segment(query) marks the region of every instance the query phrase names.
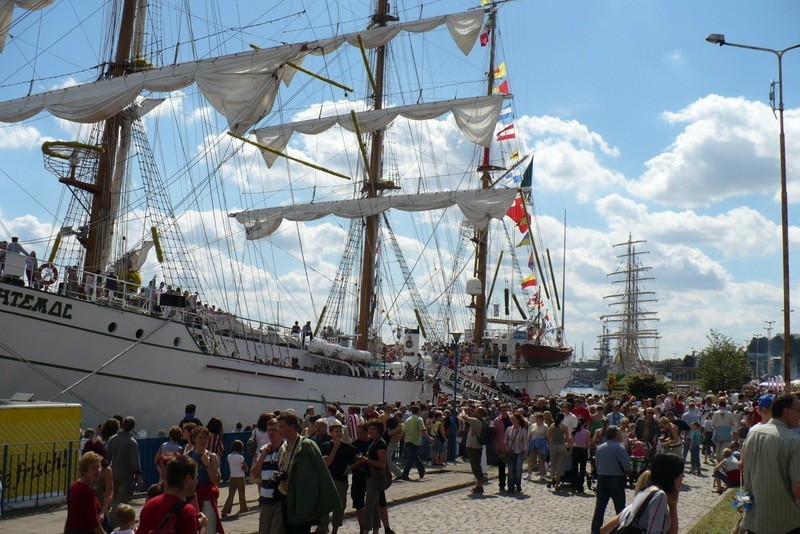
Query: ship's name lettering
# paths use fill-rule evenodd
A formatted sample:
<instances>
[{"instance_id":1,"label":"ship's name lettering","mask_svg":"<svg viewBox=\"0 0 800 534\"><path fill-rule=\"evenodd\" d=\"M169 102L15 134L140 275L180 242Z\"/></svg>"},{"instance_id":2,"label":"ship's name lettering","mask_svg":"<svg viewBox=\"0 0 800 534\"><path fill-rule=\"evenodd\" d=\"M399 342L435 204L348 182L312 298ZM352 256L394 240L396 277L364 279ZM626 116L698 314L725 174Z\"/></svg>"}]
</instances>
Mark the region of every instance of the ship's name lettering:
<instances>
[{"instance_id":1,"label":"ship's name lettering","mask_svg":"<svg viewBox=\"0 0 800 534\"><path fill-rule=\"evenodd\" d=\"M473 380L459 376L459 386L471 391L480 395L484 395L491 398L494 394L493 390ZM446 380L448 383L452 385L455 379L455 374L453 371L449 371Z\"/></svg>"},{"instance_id":2,"label":"ship's name lettering","mask_svg":"<svg viewBox=\"0 0 800 534\"><path fill-rule=\"evenodd\" d=\"M72 319L72 304L62 302L58 300L51 303L50 299L33 294L6 289L0 289L0 304L7 306L21 309L66 319Z\"/></svg>"}]
</instances>

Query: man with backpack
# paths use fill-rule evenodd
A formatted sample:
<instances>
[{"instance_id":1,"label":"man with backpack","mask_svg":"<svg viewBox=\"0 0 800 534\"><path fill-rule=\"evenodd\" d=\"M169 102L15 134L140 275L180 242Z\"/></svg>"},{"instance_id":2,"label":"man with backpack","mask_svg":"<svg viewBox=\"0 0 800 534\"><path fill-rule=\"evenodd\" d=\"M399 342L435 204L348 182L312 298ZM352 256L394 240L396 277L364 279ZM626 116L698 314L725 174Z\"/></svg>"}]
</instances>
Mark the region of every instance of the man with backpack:
<instances>
[{"instance_id":1,"label":"man with backpack","mask_svg":"<svg viewBox=\"0 0 800 534\"><path fill-rule=\"evenodd\" d=\"M173 533L178 534L205 534L207 519L202 513L198 513L194 505L188 502L194 499L197 482L197 464L186 455L178 455L167 463L166 469L167 473L164 493L149 500L145 504L140 513L140 521L136 533L141 534Z\"/></svg>"},{"instance_id":2,"label":"man with backpack","mask_svg":"<svg viewBox=\"0 0 800 534\"><path fill-rule=\"evenodd\" d=\"M492 431L493 427L489 422L485 420L487 413L483 407L478 407L473 411L468 408L469 412L462 410L460 417L468 426L466 445L471 468L472 472L476 479L476 485L471 491L472 494L481 494L484 492L483 485L483 470L481 464L481 458L484 446L492 442L494 436Z\"/></svg>"}]
</instances>

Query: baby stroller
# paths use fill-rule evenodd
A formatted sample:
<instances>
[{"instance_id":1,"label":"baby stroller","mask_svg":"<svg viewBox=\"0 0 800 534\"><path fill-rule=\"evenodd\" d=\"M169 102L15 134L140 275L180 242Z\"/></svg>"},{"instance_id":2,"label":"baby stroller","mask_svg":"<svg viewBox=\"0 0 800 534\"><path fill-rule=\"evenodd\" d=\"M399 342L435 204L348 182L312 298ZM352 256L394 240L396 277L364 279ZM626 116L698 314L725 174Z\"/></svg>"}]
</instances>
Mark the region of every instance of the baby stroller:
<instances>
[{"instance_id":1,"label":"baby stroller","mask_svg":"<svg viewBox=\"0 0 800 534\"><path fill-rule=\"evenodd\" d=\"M631 486L635 485L639 477L644 471L648 469L653 455L653 447L649 444L645 442L641 442L644 448L644 456L630 456L631 466L631 472L629 473L628 480Z\"/></svg>"}]
</instances>

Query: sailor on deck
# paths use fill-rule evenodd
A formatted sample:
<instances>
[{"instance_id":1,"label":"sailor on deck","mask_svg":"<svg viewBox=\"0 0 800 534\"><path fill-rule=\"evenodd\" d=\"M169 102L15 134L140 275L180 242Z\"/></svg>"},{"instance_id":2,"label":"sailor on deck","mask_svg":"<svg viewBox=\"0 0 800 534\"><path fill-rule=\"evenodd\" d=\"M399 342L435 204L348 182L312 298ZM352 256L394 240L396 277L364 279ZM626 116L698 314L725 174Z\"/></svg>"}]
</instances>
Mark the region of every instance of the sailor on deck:
<instances>
[{"instance_id":1,"label":"sailor on deck","mask_svg":"<svg viewBox=\"0 0 800 534\"><path fill-rule=\"evenodd\" d=\"M18 243L19 237L12 237L12 242L7 245L6 251L9 253L20 253L26 255L28 255L27 251Z\"/></svg>"},{"instance_id":2,"label":"sailor on deck","mask_svg":"<svg viewBox=\"0 0 800 534\"><path fill-rule=\"evenodd\" d=\"M302 345L305 346L307 337L310 342L313 338L313 333L311 327L311 322L307 320L307 323L303 326L302 333Z\"/></svg>"}]
</instances>

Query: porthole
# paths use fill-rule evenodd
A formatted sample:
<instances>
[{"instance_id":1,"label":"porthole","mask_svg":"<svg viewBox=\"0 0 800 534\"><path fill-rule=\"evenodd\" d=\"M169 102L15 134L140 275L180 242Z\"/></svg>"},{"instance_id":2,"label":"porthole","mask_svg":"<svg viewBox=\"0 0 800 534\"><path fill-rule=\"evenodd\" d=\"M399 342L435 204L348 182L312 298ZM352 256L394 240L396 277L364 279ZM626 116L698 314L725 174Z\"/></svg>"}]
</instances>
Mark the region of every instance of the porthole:
<instances>
[{"instance_id":1,"label":"porthole","mask_svg":"<svg viewBox=\"0 0 800 534\"><path fill-rule=\"evenodd\" d=\"M108 331L111 333L115 332L117 328L118 324L114 322L110 322L108 326Z\"/></svg>"},{"instance_id":2,"label":"porthole","mask_svg":"<svg viewBox=\"0 0 800 534\"><path fill-rule=\"evenodd\" d=\"M142 337L144 334L144 330L142 329L138 329L135 334L135 337L138 339L142 338Z\"/></svg>"},{"instance_id":3,"label":"porthole","mask_svg":"<svg viewBox=\"0 0 800 534\"><path fill-rule=\"evenodd\" d=\"M175 347L179 347L180 346L182 341L180 337L176 337L175 339L174 337L173 343Z\"/></svg>"}]
</instances>

